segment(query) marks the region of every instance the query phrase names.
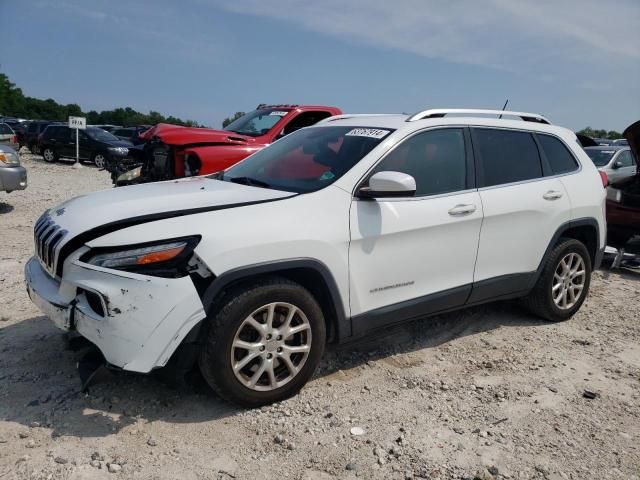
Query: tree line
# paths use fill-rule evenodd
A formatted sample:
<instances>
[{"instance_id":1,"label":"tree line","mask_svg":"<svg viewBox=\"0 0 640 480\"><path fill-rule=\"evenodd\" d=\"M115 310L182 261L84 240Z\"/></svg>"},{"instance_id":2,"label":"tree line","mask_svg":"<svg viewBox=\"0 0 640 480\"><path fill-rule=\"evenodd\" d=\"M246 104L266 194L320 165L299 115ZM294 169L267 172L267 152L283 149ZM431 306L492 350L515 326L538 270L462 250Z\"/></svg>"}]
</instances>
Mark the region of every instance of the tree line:
<instances>
[{"instance_id":1,"label":"tree line","mask_svg":"<svg viewBox=\"0 0 640 480\"><path fill-rule=\"evenodd\" d=\"M11 82L6 74L0 72L0 116L10 116L29 119L40 119L56 121L67 121L69 116L86 116L88 124L110 124L126 126L141 125L154 125L158 123L168 123L187 126L201 126L195 120L185 120L172 116L166 117L158 112L151 111L147 114L139 112L129 107L97 112L93 110L84 113L79 104L61 104L50 98L44 100L24 95L21 89Z\"/></svg>"},{"instance_id":2,"label":"tree line","mask_svg":"<svg viewBox=\"0 0 640 480\"><path fill-rule=\"evenodd\" d=\"M24 95L21 89L11 82L6 74L0 72L0 116L10 116L31 119L41 119L59 121L67 121L69 116L86 116L88 124L109 124L126 126L141 125L154 125L158 123L168 123L187 126L204 126L193 120L185 120L172 116L165 116L153 110L146 114L135 110L130 107L120 108L98 112L94 110L84 112L78 104L60 104L50 98L44 100ZM596 138L617 139L622 137L621 133L613 130L595 129L588 126L577 133ZM223 128L244 114L244 112L237 112L233 115L223 120Z\"/></svg>"},{"instance_id":3,"label":"tree line","mask_svg":"<svg viewBox=\"0 0 640 480\"><path fill-rule=\"evenodd\" d=\"M583 135L593 138L597 138L613 140L623 138L623 135L619 132L612 130L608 131L603 129L592 129L591 127L587 127L576 133Z\"/></svg>"}]
</instances>

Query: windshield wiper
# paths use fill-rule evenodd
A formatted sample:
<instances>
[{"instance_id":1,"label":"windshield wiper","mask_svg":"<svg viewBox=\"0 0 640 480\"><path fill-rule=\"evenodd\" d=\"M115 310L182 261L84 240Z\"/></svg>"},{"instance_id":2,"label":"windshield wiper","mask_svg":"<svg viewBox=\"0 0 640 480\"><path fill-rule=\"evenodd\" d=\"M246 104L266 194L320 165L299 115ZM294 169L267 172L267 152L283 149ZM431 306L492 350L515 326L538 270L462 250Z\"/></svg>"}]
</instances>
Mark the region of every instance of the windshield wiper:
<instances>
[{"instance_id":1,"label":"windshield wiper","mask_svg":"<svg viewBox=\"0 0 640 480\"><path fill-rule=\"evenodd\" d=\"M244 176L246 177L237 177L229 178L230 182L242 184L264 188L270 188L269 184L260 180Z\"/></svg>"}]
</instances>

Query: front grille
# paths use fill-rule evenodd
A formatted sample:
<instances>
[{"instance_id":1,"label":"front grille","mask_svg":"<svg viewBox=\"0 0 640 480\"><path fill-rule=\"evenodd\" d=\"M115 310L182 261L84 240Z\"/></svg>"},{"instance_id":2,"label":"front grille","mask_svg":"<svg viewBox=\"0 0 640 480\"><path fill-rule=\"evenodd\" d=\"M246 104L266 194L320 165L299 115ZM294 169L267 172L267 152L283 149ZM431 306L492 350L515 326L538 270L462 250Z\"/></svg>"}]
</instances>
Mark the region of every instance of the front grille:
<instances>
[{"instance_id":1,"label":"front grille","mask_svg":"<svg viewBox=\"0 0 640 480\"><path fill-rule=\"evenodd\" d=\"M46 212L36 223L34 227L34 235L35 253L43 265L51 275L55 275L56 265L57 247L68 232L55 223Z\"/></svg>"}]
</instances>

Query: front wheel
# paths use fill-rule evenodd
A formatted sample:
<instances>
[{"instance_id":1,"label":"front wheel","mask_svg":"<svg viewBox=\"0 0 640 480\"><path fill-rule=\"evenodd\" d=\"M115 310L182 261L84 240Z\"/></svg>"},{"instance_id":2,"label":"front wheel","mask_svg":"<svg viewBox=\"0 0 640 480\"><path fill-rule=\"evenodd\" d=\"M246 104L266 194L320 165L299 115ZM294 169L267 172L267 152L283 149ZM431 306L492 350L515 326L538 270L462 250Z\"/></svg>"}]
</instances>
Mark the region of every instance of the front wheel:
<instances>
[{"instance_id":1,"label":"front wheel","mask_svg":"<svg viewBox=\"0 0 640 480\"><path fill-rule=\"evenodd\" d=\"M203 376L209 385L223 398L246 407L254 407L280 401L296 394L312 376L320 361L326 340L326 330L322 311L314 297L303 287L286 279L273 277L257 283L245 285L226 295L219 304L220 308L207 319L204 342L199 360L199 365Z\"/></svg>"},{"instance_id":2,"label":"front wheel","mask_svg":"<svg viewBox=\"0 0 640 480\"><path fill-rule=\"evenodd\" d=\"M105 169L106 159L105 154L97 152L99 153L94 154L93 159L93 163L100 169Z\"/></svg>"},{"instance_id":3,"label":"front wheel","mask_svg":"<svg viewBox=\"0 0 640 480\"><path fill-rule=\"evenodd\" d=\"M583 243L574 239L562 238L546 260L543 269L533 290L524 300L527 306L532 312L549 321L560 321L568 319L575 314L585 300L589 290L592 267L589 252Z\"/></svg>"},{"instance_id":4,"label":"front wheel","mask_svg":"<svg viewBox=\"0 0 640 480\"><path fill-rule=\"evenodd\" d=\"M42 154L45 161L49 163L55 162L57 160L58 156L55 151L51 148L50 147L46 147L45 149L44 147Z\"/></svg>"}]
</instances>

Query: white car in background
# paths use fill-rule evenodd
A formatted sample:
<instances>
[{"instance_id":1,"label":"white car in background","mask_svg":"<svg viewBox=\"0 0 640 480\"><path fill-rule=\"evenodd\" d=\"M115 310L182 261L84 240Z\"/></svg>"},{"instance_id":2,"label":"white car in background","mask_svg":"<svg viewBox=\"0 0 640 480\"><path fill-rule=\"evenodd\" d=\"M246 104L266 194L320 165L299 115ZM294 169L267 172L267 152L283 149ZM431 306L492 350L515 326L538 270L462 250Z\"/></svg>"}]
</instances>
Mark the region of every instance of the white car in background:
<instances>
[{"instance_id":1,"label":"white car in background","mask_svg":"<svg viewBox=\"0 0 640 480\"><path fill-rule=\"evenodd\" d=\"M629 146L596 146L584 148L587 154L599 170L605 172L610 182L614 183L626 178L634 177L637 172L637 165L632 152Z\"/></svg>"},{"instance_id":2,"label":"white car in background","mask_svg":"<svg viewBox=\"0 0 640 480\"><path fill-rule=\"evenodd\" d=\"M0 145L6 145L10 147L15 150L19 150L19 145L16 134L13 130L8 124L0 122Z\"/></svg>"},{"instance_id":3,"label":"white car in background","mask_svg":"<svg viewBox=\"0 0 640 480\"><path fill-rule=\"evenodd\" d=\"M554 126L538 114L486 110L425 110L412 115L340 115L292 133L219 174L102 191L74 198L45 212L34 226L35 254L24 269L30 298L62 329L74 330L98 347L110 367L143 373L165 366L170 359L192 352L206 381L227 399L248 407L282 400L294 394L313 376L327 342L344 342L389 325L496 300L520 298L540 317L553 321L569 319L587 297L592 269L599 265L605 245L605 177L599 173L570 130Z\"/></svg>"},{"instance_id":4,"label":"white car in background","mask_svg":"<svg viewBox=\"0 0 640 480\"><path fill-rule=\"evenodd\" d=\"M10 193L16 190L24 190L27 186L27 172L25 168L20 165L20 157L18 152L9 146L0 143L0 192L5 192Z\"/></svg>"}]
</instances>

